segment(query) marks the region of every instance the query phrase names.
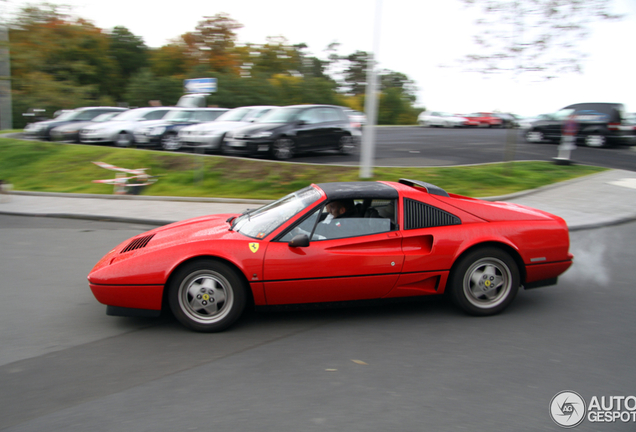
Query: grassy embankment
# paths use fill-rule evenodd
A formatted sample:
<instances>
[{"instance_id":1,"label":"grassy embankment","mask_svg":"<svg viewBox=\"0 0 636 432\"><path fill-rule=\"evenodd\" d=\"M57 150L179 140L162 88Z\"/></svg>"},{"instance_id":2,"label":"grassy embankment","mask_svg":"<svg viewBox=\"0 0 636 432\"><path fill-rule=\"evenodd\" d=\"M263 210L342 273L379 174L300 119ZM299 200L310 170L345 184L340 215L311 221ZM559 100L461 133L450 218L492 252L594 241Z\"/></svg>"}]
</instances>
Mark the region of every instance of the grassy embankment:
<instances>
[{"instance_id":1,"label":"grassy embankment","mask_svg":"<svg viewBox=\"0 0 636 432\"><path fill-rule=\"evenodd\" d=\"M144 195L167 196L220 197L274 199L312 183L359 180L359 168L353 167L278 163L265 160L198 156L187 154L96 146L84 146L65 144L36 142L3 138L0 141L0 179L13 184L14 190L103 194L112 194L112 185L96 184L91 180L115 178L115 173L96 166L90 161L100 161L128 168L149 168L149 174L160 176L158 182L142 191ZM602 171L602 168L578 165L560 166L547 162L516 162L463 167L437 168L374 168L374 180L387 180L396 181L400 178L416 179L435 184L453 193L476 197L496 196L516 192Z\"/></svg>"}]
</instances>

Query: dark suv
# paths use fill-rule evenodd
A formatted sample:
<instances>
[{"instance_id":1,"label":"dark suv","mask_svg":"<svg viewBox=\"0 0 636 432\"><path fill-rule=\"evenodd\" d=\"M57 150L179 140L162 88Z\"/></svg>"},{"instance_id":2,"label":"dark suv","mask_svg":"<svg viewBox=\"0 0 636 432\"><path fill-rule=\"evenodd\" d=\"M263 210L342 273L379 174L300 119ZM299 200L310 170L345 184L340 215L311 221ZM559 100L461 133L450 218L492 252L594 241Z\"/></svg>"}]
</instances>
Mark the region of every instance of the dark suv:
<instances>
[{"instance_id":1,"label":"dark suv","mask_svg":"<svg viewBox=\"0 0 636 432\"><path fill-rule=\"evenodd\" d=\"M568 118L573 118L577 126L577 141L581 142L590 147L603 147L611 145L636 145L636 127L628 121L624 105L616 103L580 103L570 105L543 119L533 122L530 128L525 133L525 137L528 142L538 142L549 141L558 142L561 138L563 125Z\"/></svg>"},{"instance_id":2,"label":"dark suv","mask_svg":"<svg viewBox=\"0 0 636 432\"><path fill-rule=\"evenodd\" d=\"M337 150L343 154L348 154L354 149L360 133L352 127L348 116L342 107L328 105L297 105L273 109L261 117L254 124L237 129L227 134L223 149L227 153L250 155L267 155L280 160L288 159L302 152L318 150Z\"/></svg>"}]
</instances>

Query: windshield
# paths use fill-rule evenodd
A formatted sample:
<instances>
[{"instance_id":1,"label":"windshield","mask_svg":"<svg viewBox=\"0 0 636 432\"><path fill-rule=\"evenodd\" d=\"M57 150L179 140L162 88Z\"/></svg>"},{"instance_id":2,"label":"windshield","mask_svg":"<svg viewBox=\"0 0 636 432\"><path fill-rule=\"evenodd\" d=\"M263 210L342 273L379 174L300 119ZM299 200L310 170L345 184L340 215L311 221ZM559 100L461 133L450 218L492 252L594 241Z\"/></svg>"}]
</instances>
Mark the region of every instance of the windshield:
<instances>
[{"instance_id":1,"label":"windshield","mask_svg":"<svg viewBox=\"0 0 636 432\"><path fill-rule=\"evenodd\" d=\"M217 121L240 121L250 113L251 109L249 108L237 108L231 110L224 113L219 117L218 117Z\"/></svg>"},{"instance_id":2,"label":"windshield","mask_svg":"<svg viewBox=\"0 0 636 432\"><path fill-rule=\"evenodd\" d=\"M217 120L219 116L220 116L226 111L214 110L204 110L200 111L196 111L192 114L191 119L195 121L204 122L208 122Z\"/></svg>"},{"instance_id":3,"label":"windshield","mask_svg":"<svg viewBox=\"0 0 636 432\"><path fill-rule=\"evenodd\" d=\"M80 111L69 111L61 114L54 119L57 121L64 121L76 119L76 117L82 112Z\"/></svg>"},{"instance_id":4,"label":"windshield","mask_svg":"<svg viewBox=\"0 0 636 432\"><path fill-rule=\"evenodd\" d=\"M146 109L132 109L134 110L125 111L119 114L111 120L133 120L141 117L149 111Z\"/></svg>"},{"instance_id":5,"label":"windshield","mask_svg":"<svg viewBox=\"0 0 636 432\"><path fill-rule=\"evenodd\" d=\"M250 237L260 239L264 238L282 224L319 199L321 195L315 188L310 186L298 191L284 197L279 200L251 212L245 213L234 220L232 227L235 231Z\"/></svg>"},{"instance_id":6,"label":"windshield","mask_svg":"<svg viewBox=\"0 0 636 432\"><path fill-rule=\"evenodd\" d=\"M279 109L274 109L270 111L258 119L256 123L287 123L291 121L295 118L297 114L300 110L299 108L281 108Z\"/></svg>"},{"instance_id":7,"label":"windshield","mask_svg":"<svg viewBox=\"0 0 636 432\"><path fill-rule=\"evenodd\" d=\"M166 116L162 119L164 120L172 122L176 122L188 120L192 117L193 111L183 110L174 110L176 111L171 111L165 115Z\"/></svg>"},{"instance_id":8,"label":"windshield","mask_svg":"<svg viewBox=\"0 0 636 432\"><path fill-rule=\"evenodd\" d=\"M113 112L111 113L106 113L99 115L92 120L95 122L103 122L108 121L112 119L117 115L120 113L116 112Z\"/></svg>"}]
</instances>

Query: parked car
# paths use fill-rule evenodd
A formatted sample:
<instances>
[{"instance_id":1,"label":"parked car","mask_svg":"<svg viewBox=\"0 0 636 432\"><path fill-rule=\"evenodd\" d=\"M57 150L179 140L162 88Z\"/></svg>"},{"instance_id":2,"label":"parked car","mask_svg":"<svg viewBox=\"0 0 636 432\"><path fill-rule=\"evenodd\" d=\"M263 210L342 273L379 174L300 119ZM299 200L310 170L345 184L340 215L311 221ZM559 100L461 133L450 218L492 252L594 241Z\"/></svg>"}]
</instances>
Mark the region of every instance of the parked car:
<instances>
[{"instance_id":1,"label":"parked car","mask_svg":"<svg viewBox=\"0 0 636 432\"><path fill-rule=\"evenodd\" d=\"M178 135L179 141L178 146L184 148L201 149L204 151L222 151L222 146L227 132L245 126L249 125L266 113L277 107L273 106L250 106L232 109L226 112L213 121L195 124L185 127L180 130Z\"/></svg>"},{"instance_id":2,"label":"parked car","mask_svg":"<svg viewBox=\"0 0 636 432\"><path fill-rule=\"evenodd\" d=\"M361 129L366 123L366 116L364 113L354 110L349 109L345 109L345 112L348 116L350 120L353 127L356 128Z\"/></svg>"},{"instance_id":3,"label":"parked car","mask_svg":"<svg viewBox=\"0 0 636 432\"><path fill-rule=\"evenodd\" d=\"M464 116L473 122L477 123L477 127L488 127L492 128L497 127L503 127L504 122L501 118L496 115L492 113L484 112L478 112Z\"/></svg>"},{"instance_id":4,"label":"parked car","mask_svg":"<svg viewBox=\"0 0 636 432\"><path fill-rule=\"evenodd\" d=\"M613 145L636 145L636 126L629 121L623 104L615 103L580 103L567 106L553 114L549 118L536 121L525 133L526 141L534 143L546 141L551 142L560 142L561 140L563 126L566 120L573 119L576 123L576 141L590 147L603 147Z\"/></svg>"},{"instance_id":5,"label":"parked car","mask_svg":"<svg viewBox=\"0 0 636 432\"><path fill-rule=\"evenodd\" d=\"M181 129L189 125L213 121L229 109L223 108L176 108L168 113L163 119L146 126L138 128L134 132L135 143L139 146L143 146L160 147L165 150L177 150L180 146L178 134Z\"/></svg>"},{"instance_id":6,"label":"parked car","mask_svg":"<svg viewBox=\"0 0 636 432\"><path fill-rule=\"evenodd\" d=\"M25 127L24 132L25 136L39 139L50 140L50 133L53 128L75 122L82 122L89 121L102 114L106 113L126 111L126 108L116 107L84 107L63 113L51 120L42 121L29 124Z\"/></svg>"},{"instance_id":7,"label":"parked car","mask_svg":"<svg viewBox=\"0 0 636 432\"><path fill-rule=\"evenodd\" d=\"M243 127L227 133L224 151L230 153L246 155L269 155L280 160L290 159L295 155L307 151L336 149L342 154L348 154L352 152L359 141L360 132L351 126L349 118L342 107L327 105L295 105L272 110L260 118L252 125Z\"/></svg>"},{"instance_id":8,"label":"parked car","mask_svg":"<svg viewBox=\"0 0 636 432\"><path fill-rule=\"evenodd\" d=\"M515 128L519 127L520 118L513 114L507 113L493 113L492 115L501 119L502 121L501 127L508 128Z\"/></svg>"},{"instance_id":9,"label":"parked car","mask_svg":"<svg viewBox=\"0 0 636 432\"><path fill-rule=\"evenodd\" d=\"M433 112L424 111L418 115L418 124L423 127L462 127L469 126L469 123L467 119L463 117L454 115L449 113L433 111Z\"/></svg>"},{"instance_id":10,"label":"parked car","mask_svg":"<svg viewBox=\"0 0 636 432\"><path fill-rule=\"evenodd\" d=\"M515 204L483 201L452 194L428 183L403 179L398 182L350 182L313 184L264 207L243 213L203 216L154 229L127 240L108 252L94 267L88 276L89 286L97 300L107 306L107 315L158 316L167 306L183 325L197 331L212 332L226 329L239 318L247 305L259 307L383 299L448 294L459 307L469 314L480 316L498 314L511 304L521 286L527 289L556 284L557 278L571 266L573 257L569 252L569 234L565 220L546 212Z\"/></svg>"},{"instance_id":11,"label":"parked car","mask_svg":"<svg viewBox=\"0 0 636 432\"><path fill-rule=\"evenodd\" d=\"M124 112L112 112L102 114L89 121L81 122L74 122L53 128L50 133L51 139L57 141L73 142L78 143L80 142L79 133L82 128L89 126L103 123L109 121L114 117L126 113Z\"/></svg>"},{"instance_id":12,"label":"parked car","mask_svg":"<svg viewBox=\"0 0 636 432\"><path fill-rule=\"evenodd\" d=\"M113 143L119 147L128 147L134 143L134 137L133 133L135 129L146 122L156 120L160 120L175 107L148 107L146 108L136 108L120 114L108 122L85 126L80 131L80 142L90 144L108 144Z\"/></svg>"}]
</instances>

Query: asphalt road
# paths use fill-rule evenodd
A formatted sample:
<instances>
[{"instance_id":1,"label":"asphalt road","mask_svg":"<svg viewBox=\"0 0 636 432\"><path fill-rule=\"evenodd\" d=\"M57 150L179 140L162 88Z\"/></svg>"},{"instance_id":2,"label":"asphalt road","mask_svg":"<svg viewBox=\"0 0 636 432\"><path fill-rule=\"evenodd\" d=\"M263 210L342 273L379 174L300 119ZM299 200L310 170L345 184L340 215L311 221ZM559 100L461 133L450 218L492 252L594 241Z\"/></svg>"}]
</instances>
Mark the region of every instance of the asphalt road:
<instances>
[{"instance_id":1,"label":"asphalt road","mask_svg":"<svg viewBox=\"0 0 636 432\"><path fill-rule=\"evenodd\" d=\"M557 145L550 143L533 144L525 142L522 131L515 129L493 129L471 128L453 129L413 127L378 127L376 133L375 166L447 166L477 164L515 160L539 160L550 161L558 155ZM581 146L571 152L571 158L573 162L619 169L636 170L636 147L593 148ZM354 165L359 165L360 152L347 156L324 152L293 158L294 162Z\"/></svg>"},{"instance_id":2,"label":"asphalt road","mask_svg":"<svg viewBox=\"0 0 636 432\"><path fill-rule=\"evenodd\" d=\"M548 416L548 406L555 393L572 389L588 400L593 396L632 396L636 387L634 328L636 223L571 233L575 263L556 286L521 292L511 307L499 316L483 318L467 317L441 299L373 307L249 314L229 331L218 334L200 334L187 331L171 318L137 319L105 316L105 308L93 299L85 277L97 260L119 242L148 228L138 225L29 217L0 216L0 266L2 299L0 311L0 430L5 431L228 431L386 431L496 431L562 430ZM593 424L586 420L576 431L634 431L634 423Z\"/></svg>"}]
</instances>

